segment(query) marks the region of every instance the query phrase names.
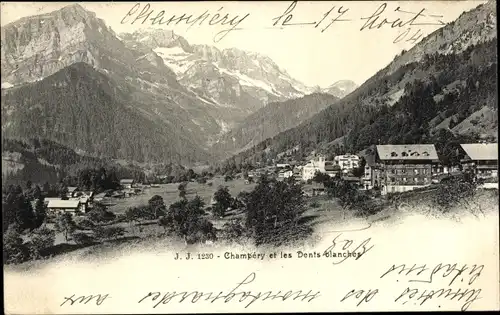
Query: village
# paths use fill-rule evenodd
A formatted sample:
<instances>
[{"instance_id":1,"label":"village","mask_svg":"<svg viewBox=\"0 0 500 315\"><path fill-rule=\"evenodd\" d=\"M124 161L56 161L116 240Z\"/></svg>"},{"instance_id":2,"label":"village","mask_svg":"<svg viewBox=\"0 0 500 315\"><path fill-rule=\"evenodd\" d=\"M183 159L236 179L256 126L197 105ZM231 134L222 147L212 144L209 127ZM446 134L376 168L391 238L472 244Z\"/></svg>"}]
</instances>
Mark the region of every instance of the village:
<instances>
[{"instance_id":1,"label":"village","mask_svg":"<svg viewBox=\"0 0 500 315\"><path fill-rule=\"evenodd\" d=\"M459 164L451 166L444 166L439 159L435 146L431 144L387 145L376 145L366 151L364 155L356 155L348 153L336 156L331 160L326 160L325 156L317 155L307 163L299 163L292 161L285 163L277 163L272 166L258 168L245 174L237 174L235 181L239 179L246 185L252 185L246 188L240 185L232 188L234 194L242 190L249 190L261 175L266 174L279 180L291 179L302 184L305 195L310 197L325 194L325 188L323 184L312 180L319 174L340 178L361 190L376 191L382 196L425 188L438 183L447 178L459 176L465 172L471 172L480 183L480 187L498 189L498 143L473 143L460 145L464 157ZM117 209L122 205L130 203L122 200L130 199L132 206L140 201L148 201L141 195L147 194L148 190L158 191L161 185L155 184L138 183L132 179L120 179L120 190L102 192L95 195L93 191L81 190L77 187L68 187L67 196L43 198L49 213L57 213L68 212L75 215L87 213L97 203L110 206L110 210L120 213L127 209ZM203 192L191 191L191 193L204 196L208 205L214 204L212 196L218 186L225 185L234 186L227 177L223 180L220 176L216 177L219 184L212 186L212 181L206 184Z\"/></svg>"}]
</instances>

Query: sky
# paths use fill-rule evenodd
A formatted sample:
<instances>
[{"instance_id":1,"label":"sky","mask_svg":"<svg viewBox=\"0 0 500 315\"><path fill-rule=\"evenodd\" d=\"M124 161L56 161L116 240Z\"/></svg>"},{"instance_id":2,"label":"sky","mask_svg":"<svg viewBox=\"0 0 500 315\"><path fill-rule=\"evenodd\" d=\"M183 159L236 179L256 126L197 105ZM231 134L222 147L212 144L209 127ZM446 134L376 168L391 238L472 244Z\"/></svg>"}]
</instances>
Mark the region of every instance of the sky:
<instances>
[{"instance_id":1,"label":"sky","mask_svg":"<svg viewBox=\"0 0 500 315\"><path fill-rule=\"evenodd\" d=\"M93 12L117 33L130 32L149 27L173 30L177 34L186 38L189 43L212 45L220 49L233 48L257 52L268 56L293 77L308 85L326 87L339 80L351 80L360 84L391 62L403 49L408 50L424 37L449 22L486 1L300 1L296 3L290 1L214 2L150 2L137 2L79 2L84 8ZM64 2L51 3L45 2L1 2L1 26L23 17L51 12L72 3ZM191 25L185 21L167 23L171 16L179 17L183 14L192 15L191 22L197 17L209 16ZM221 32L234 27L238 28L220 39ZM220 20L227 14L226 22ZM160 14L159 19L152 19ZM158 25L161 20L164 24Z\"/></svg>"}]
</instances>

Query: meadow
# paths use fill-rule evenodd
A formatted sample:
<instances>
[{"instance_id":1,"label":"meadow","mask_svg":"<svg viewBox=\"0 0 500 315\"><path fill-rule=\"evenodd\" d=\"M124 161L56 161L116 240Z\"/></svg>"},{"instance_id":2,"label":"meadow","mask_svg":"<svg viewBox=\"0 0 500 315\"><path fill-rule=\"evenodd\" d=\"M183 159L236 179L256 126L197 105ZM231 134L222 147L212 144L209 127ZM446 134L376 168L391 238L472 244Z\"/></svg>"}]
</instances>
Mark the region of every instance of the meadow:
<instances>
[{"instance_id":1,"label":"meadow","mask_svg":"<svg viewBox=\"0 0 500 315\"><path fill-rule=\"evenodd\" d=\"M167 207L171 204L180 200L178 187L179 183L157 185L160 187L152 187L144 188L142 192L137 195L126 198L109 198L105 199L105 203L109 204L108 209L116 214L124 213L128 208L147 205L149 199L155 195L159 195L163 198L164 202ZM214 194L220 186L227 186L232 196L235 197L242 191L250 191L255 187L255 183L245 184L244 179L236 179L226 182L223 177L215 177L208 182L212 182L212 185L202 184L195 182L189 182L186 187L186 198L191 199L197 195L202 198L202 199L208 207Z\"/></svg>"}]
</instances>

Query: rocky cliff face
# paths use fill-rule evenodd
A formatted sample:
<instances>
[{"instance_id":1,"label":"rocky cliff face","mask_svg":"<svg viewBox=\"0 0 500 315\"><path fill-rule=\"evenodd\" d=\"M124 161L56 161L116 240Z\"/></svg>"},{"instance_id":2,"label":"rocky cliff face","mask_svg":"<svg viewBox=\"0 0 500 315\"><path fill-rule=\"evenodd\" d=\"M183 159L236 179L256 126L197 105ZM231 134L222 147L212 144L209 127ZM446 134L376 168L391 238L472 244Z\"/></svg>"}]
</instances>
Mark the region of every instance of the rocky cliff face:
<instances>
[{"instance_id":1,"label":"rocky cliff face","mask_svg":"<svg viewBox=\"0 0 500 315\"><path fill-rule=\"evenodd\" d=\"M220 106L227 107L240 108L246 115L264 106L268 103L300 97L313 92L314 90L293 78L268 57L257 53L243 51L235 48L220 50L214 46L189 44L186 39L169 30L151 29L145 29L131 33L119 34L128 47L146 47L155 51L172 70L176 73L180 83L205 98L212 100Z\"/></svg>"},{"instance_id":2,"label":"rocky cliff face","mask_svg":"<svg viewBox=\"0 0 500 315\"><path fill-rule=\"evenodd\" d=\"M168 148L169 156L185 157L188 151L203 156L230 129L267 104L301 97L314 91L292 77L267 56L235 49L220 50L212 46L191 44L185 39L171 31L144 29L131 34L117 34L92 12L86 10L76 3L50 13L22 18L1 28L1 62L2 94L9 99L2 103L2 112L7 118L2 118L2 130L8 132L11 137L29 137L49 127L41 123L33 125L33 130L18 128L34 109L44 108L39 117L59 117L54 114L54 107L64 111L60 117L70 119L76 124L75 130L67 126L64 133L46 133L53 141L61 141L76 150L96 152L100 150L122 158L132 157L138 159L158 158L161 151L144 149L146 153L137 152L142 146L137 142L132 141L136 147L126 151L103 149L101 145L93 142L92 129L82 127L83 122L78 118L76 107L61 107L53 101L59 98L55 93L64 93L64 102L90 108L95 105L87 90L84 94L86 101L78 102L78 88L83 81L72 80L77 77L99 78L101 84L95 87L99 93L106 93L106 99L99 99L98 104L121 104L120 110L127 109L128 116L123 118L121 127L127 130L127 124L133 124L133 119L126 118L138 116L145 130L155 130L155 139L172 139L171 133L175 131L177 139L189 139L189 149L185 149L182 141ZM44 104L38 105L31 102L37 98L29 93L41 93L40 87L52 87L43 92ZM96 126L104 122L91 114L89 123ZM71 84L63 80L55 79L71 75ZM74 140L69 143L68 136L73 136ZM70 90L74 95L69 95L66 90Z\"/></svg>"},{"instance_id":3,"label":"rocky cliff face","mask_svg":"<svg viewBox=\"0 0 500 315\"><path fill-rule=\"evenodd\" d=\"M7 91L40 81L44 81L53 75L74 65L84 63L101 74L107 88L106 93L112 100L100 103L107 104L120 103L145 119L142 123L150 125L159 123L171 127L165 128L158 128L156 133L165 133L161 137L169 138L173 125L181 137L188 137L193 146L206 147L221 132L227 128L223 121L231 119L232 112L227 110L223 111L214 102L204 99L180 85L174 72L164 64L163 59L150 49L144 46L133 49L129 48L100 20L79 5L71 5L60 10L47 14L24 18L2 27L2 91L9 101L2 103L2 113L8 114L9 120L2 119L2 129L9 132L10 136L30 137L30 133L36 134L40 130L34 129L29 131L14 128L25 115L16 113L24 110L19 105L29 101L35 97L29 92L38 93L32 86L26 86L23 93ZM87 68L79 66L66 71L76 76L79 71L83 77L91 71ZM47 100L54 100L58 98L54 93L62 93L57 89L49 89L43 93ZM130 151L126 153L115 151L123 158L144 156ZM43 107L46 112L60 105L50 102ZM93 130L88 129L86 136L79 131L77 137L91 137ZM50 138L55 141L64 141L62 133ZM91 106L91 100L84 102L77 102L78 106ZM171 154L186 154L176 151L180 147L171 147ZM44 86L55 84L64 86L65 82L53 83L52 77L50 83L44 83ZM73 113L65 113L70 116L75 115L77 125L84 123ZM64 106L61 110L68 111L73 110ZM127 123L134 124L133 120L127 118ZM73 90L78 98L78 89ZM82 142L76 139L73 144ZM96 143L91 149L96 150Z\"/></svg>"},{"instance_id":4,"label":"rocky cliff face","mask_svg":"<svg viewBox=\"0 0 500 315\"><path fill-rule=\"evenodd\" d=\"M101 19L96 18L95 14L84 9L80 5L74 4L52 13L24 18L2 27L1 36L2 82L11 85L40 80L76 62L84 62L97 68L112 71L125 65L129 67L129 75L139 75L141 71L149 71L156 75L156 79L165 82L175 83L175 74L162 63L161 59L156 60L157 64L151 64L146 66L136 63L137 53L126 48L125 46L105 24Z\"/></svg>"}]
</instances>

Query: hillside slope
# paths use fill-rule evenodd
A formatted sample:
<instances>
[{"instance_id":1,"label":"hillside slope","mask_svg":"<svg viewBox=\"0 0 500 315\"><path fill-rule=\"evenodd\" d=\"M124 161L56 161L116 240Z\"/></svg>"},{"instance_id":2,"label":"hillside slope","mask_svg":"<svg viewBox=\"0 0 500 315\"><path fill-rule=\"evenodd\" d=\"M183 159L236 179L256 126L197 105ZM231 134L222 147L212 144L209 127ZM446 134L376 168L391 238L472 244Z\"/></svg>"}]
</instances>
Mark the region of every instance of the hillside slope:
<instances>
[{"instance_id":1,"label":"hillside slope","mask_svg":"<svg viewBox=\"0 0 500 315\"><path fill-rule=\"evenodd\" d=\"M79 154L72 150L66 147L51 141L41 139L31 139L28 141L21 141L9 139L2 139L2 185L6 186L11 184L24 186L28 180L34 184L42 185L46 183L55 184L68 176L73 176L77 175L78 171L85 168L97 168L104 167L108 170L114 170L117 180L121 178L133 178L137 180L142 180L145 174L137 167L130 165L126 166L122 166L107 159L100 159Z\"/></svg>"},{"instance_id":2,"label":"hillside slope","mask_svg":"<svg viewBox=\"0 0 500 315\"><path fill-rule=\"evenodd\" d=\"M106 76L85 63L76 63L38 82L8 89L2 89L1 109L2 113L2 137L28 139L34 136L58 142L71 148L96 156L129 159L139 161L191 161L208 158L208 154L199 148L200 144L195 142L197 138L188 131L178 130L183 125L182 116L178 118L171 114L168 124L160 115L154 115L140 108L148 105L137 101ZM175 112L173 108L163 107L166 114Z\"/></svg>"},{"instance_id":3,"label":"hillside slope","mask_svg":"<svg viewBox=\"0 0 500 315\"><path fill-rule=\"evenodd\" d=\"M396 57L394 61L376 74L352 93L298 126L267 140L235 157L238 162L245 161L255 162L261 160L263 149L267 152L267 159L275 158L280 152L284 152L298 146L305 157L312 149L328 152L356 152L376 143L416 143L424 141L430 141L438 129L436 125L448 119L451 124L441 124L452 136L465 135L475 139L483 138L492 139L497 138L498 122L495 115L484 122L476 119L469 119L468 128L455 128L468 118L482 112L497 113L497 90L496 68L497 64L496 43L496 25L490 17L496 15L494 2L489 2L461 15L456 21L429 35L408 52ZM461 49L433 50L431 43L437 43L437 47L458 47ZM450 33L455 36L446 36ZM342 141L337 140L344 136Z\"/></svg>"},{"instance_id":4,"label":"hillside slope","mask_svg":"<svg viewBox=\"0 0 500 315\"><path fill-rule=\"evenodd\" d=\"M239 125L227 133L223 135L222 139L214 145L214 150L228 155L242 149L249 148L266 139L298 125L303 121L308 119L328 106L338 101L339 99L329 94L325 94L315 93L301 98L280 102L271 103L249 116Z\"/></svg>"}]
</instances>

